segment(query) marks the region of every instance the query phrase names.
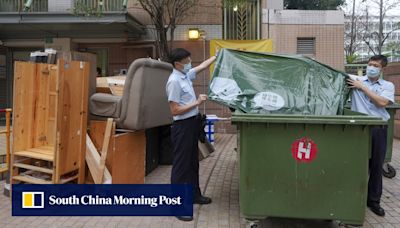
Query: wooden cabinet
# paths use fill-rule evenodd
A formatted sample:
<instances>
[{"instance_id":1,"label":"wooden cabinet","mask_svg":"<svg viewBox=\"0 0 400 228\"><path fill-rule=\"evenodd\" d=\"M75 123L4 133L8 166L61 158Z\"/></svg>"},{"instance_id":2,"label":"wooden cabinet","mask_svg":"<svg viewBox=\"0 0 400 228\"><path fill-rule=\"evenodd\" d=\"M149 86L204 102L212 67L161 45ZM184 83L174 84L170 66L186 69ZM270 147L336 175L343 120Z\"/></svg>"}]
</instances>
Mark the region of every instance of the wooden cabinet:
<instances>
[{"instance_id":1,"label":"wooden cabinet","mask_svg":"<svg viewBox=\"0 0 400 228\"><path fill-rule=\"evenodd\" d=\"M146 145L145 131L141 130L132 132L116 132L115 127L113 127L110 136L108 147L108 151L106 159L106 166L112 177L111 184L145 184L145 167ZM104 137L106 130L106 121L90 121L89 135L97 151L101 151L104 141Z\"/></svg>"},{"instance_id":2,"label":"wooden cabinet","mask_svg":"<svg viewBox=\"0 0 400 228\"><path fill-rule=\"evenodd\" d=\"M13 144L11 160L11 183L23 182L37 184L65 183L69 182L84 183L87 120L88 106L88 95L89 63L76 61L66 62L60 59L56 65L21 62L15 62L14 83L13 128Z\"/></svg>"}]
</instances>

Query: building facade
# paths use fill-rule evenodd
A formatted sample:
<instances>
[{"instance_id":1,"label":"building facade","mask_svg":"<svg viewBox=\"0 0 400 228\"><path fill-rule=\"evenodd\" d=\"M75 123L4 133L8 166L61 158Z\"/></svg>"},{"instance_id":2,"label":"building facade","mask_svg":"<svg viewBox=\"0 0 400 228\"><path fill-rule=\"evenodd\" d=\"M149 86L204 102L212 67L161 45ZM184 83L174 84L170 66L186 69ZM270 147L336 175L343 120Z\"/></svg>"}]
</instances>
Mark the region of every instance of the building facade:
<instances>
[{"instance_id":1,"label":"building facade","mask_svg":"<svg viewBox=\"0 0 400 228\"><path fill-rule=\"evenodd\" d=\"M272 39L275 47L274 51L278 53L297 54L310 56L320 62L339 70L344 70L344 53L343 55L344 40L342 36L344 33L344 16L343 12L339 11L285 10L277 10L265 9L263 13L262 36L264 38Z\"/></svg>"},{"instance_id":2,"label":"building facade","mask_svg":"<svg viewBox=\"0 0 400 228\"><path fill-rule=\"evenodd\" d=\"M379 17L370 15L367 17L358 17L355 23L357 35L356 36L356 43L357 47L355 53L358 57L356 61L367 61L370 56L375 55L371 48L377 53L378 39L374 36L370 37L372 38L365 37L379 31ZM400 16L385 16L383 23L383 36L387 37L383 46L382 50L382 54L389 56L389 62L400 62ZM345 34L350 34L351 32L351 18L346 16L345 21ZM346 38L345 42L348 43L350 42L350 36L346 35L345 38ZM369 42L369 45L365 42Z\"/></svg>"}]
</instances>

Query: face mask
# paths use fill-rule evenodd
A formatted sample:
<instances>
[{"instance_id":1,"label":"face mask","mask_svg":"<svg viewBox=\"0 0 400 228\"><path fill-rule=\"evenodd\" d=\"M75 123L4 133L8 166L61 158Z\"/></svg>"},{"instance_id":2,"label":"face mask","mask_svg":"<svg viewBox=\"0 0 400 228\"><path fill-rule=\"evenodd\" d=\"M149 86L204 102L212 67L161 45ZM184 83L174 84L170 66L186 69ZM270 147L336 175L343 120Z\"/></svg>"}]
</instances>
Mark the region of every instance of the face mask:
<instances>
[{"instance_id":1,"label":"face mask","mask_svg":"<svg viewBox=\"0 0 400 228\"><path fill-rule=\"evenodd\" d=\"M366 73L368 77L372 78L376 78L380 76L381 70L379 68L372 66L367 66Z\"/></svg>"},{"instance_id":2,"label":"face mask","mask_svg":"<svg viewBox=\"0 0 400 228\"><path fill-rule=\"evenodd\" d=\"M184 68L183 71L186 75L188 73L191 68L192 70L192 66L191 63L187 63L189 64L184 64Z\"/></svg>"}]
</instances>

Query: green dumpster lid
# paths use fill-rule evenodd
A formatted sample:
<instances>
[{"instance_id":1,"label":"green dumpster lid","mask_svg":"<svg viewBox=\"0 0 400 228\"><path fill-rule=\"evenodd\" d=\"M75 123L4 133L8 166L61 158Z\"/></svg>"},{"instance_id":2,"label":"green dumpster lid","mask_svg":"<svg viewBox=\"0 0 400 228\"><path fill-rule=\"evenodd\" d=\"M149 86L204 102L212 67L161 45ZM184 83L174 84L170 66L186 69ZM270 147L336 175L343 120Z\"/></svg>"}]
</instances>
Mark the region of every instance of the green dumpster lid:
<instances>
[{"instance_id":1,"label":"green dumpster lid","mask_svg":"<svg viewBox=\"0 0 400 228\"><path fill-rule=\"evenodd\" d=\"M343 106L348 97L349 89L346 82L348 75L308 58L299 56L281 55L266 53L259 53L227 49L221 49L216 62L208 93L209 99L235 109L248 113L263 114L330 115L335 115L343 111Z\"/></svg>"},{"instance_id":2,"label":"green dumpster lid","mask_svg":"<svg viewBox=\"0 0 400 228\"><path fill-rule=\"evenodd\" d=\"M251 114L244 114L235 112L232 116L232 123L246 122L265 123L288 123L292 124L294 123L317 124L330 124L353 125L387 125L387 122L382 119L378 117L367 116L359 115L348 115L326 116L304 115L277 115L273 114L269 115Z\"/></svg>"}]
</instances>

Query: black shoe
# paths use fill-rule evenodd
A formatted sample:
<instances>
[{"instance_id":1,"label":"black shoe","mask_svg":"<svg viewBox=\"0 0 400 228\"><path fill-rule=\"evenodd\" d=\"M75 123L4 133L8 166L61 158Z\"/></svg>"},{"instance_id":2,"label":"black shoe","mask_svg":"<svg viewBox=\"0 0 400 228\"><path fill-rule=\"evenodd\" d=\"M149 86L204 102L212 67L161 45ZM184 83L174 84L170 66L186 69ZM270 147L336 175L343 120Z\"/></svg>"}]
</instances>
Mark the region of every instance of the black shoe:
<instances>
[{"instance_id":1,"label":"black shoe","mask_svg":"<svg viewBox=\"0 0 400 228\"><path fill-rule=\"evenodd\" d=\"M192 221L193 220L193 216L176 216L176 218L182 221L189 222L187 221Z\"/></svg>"},{"instance_id":2,"label":"black shoe","mask_svg":"<svg viewBox=\"0 0 400 228\"><path fill-rule=\"evenodd\" d=\"M194 204L210 204L212 202L211 198L203 196L198 196L200 197L196 197L194 200Z\"/></svg>"},{"instance_id":3,"label":"black shoe","mask_svg":"<svg viewBox=\"0 0 400 228\"><path fill-rule=\"evenodd\" d=\"M385 212L384 210L379 204L367 203L367 205L373 213L374 213L379 216L385 216Z\"/></svg>"}]
</instances>

